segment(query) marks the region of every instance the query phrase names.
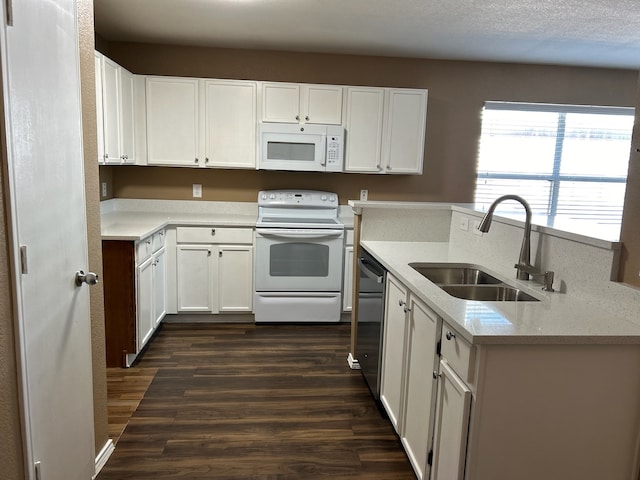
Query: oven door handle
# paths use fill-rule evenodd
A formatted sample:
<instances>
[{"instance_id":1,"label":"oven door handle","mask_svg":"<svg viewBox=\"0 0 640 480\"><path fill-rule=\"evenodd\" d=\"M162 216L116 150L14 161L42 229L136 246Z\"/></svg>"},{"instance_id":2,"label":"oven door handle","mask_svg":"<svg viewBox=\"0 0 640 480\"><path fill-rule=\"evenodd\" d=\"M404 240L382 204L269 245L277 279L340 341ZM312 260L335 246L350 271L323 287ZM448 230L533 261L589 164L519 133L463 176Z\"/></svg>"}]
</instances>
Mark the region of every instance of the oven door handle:
<instances>
[{"instance_id":1,"label":"oven door handle","mask_svg":"<svg viewBox=\"0 0 640 480\"><path fill-rule=\"evenodd\" d=\"M358 264L361 271L368 277L376 281L376 283L383 283L384 279L384 273L380 275L366 267L370 264L362 259L363 258L358 258Z\"/></svg>"},{"instance_id":2,"label":"oven door handle","mask_svg":"<svg viewBox=\"0 0 640 480\"><path fill-rule=\"evenodd\" d=\"M280 229L276 230L270 229L261 229L256 229L256 233L264 237L271 237L289 239L299 239L339 237L343 235L344 231L342 230L311 229L305 230L286 230Z\"/></svg>"}]
</instances>

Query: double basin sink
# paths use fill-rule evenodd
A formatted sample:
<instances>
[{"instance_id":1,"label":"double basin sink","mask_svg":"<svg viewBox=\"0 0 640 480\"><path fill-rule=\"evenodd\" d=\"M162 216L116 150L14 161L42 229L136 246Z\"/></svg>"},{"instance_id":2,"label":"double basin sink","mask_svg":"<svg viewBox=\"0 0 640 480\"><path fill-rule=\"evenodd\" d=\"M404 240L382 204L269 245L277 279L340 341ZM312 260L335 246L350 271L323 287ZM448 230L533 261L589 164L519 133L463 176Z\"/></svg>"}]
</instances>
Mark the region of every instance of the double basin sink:
<instances>
[{"instance_id":1,"label":"double basin sink","mask_svg":"<svg viewBox=\"0 0 640 480\"><path fill-rule=\"evenodd\" d=\"M461 299L481 301L539 301L538 299L519 289L509 285L484 271L480 267L470 264L444 264L422 263L412 263L408 265L450 295Z\"/></svg>"}]
</instances>

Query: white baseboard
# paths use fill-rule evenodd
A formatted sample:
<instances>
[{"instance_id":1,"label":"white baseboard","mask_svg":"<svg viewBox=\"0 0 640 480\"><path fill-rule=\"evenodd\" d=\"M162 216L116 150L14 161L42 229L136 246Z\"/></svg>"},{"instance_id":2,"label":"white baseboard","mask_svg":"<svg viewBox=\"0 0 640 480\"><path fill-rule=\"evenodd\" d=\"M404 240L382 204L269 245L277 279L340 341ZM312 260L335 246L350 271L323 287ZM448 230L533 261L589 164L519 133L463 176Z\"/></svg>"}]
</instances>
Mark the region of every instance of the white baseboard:
<instances>
[{"instance_id":1,"label":"white baseboard","mask_svg":"<svg viewBox=\"0 0 640 480\"><path fill-rule=\"evenodd\" d=\"M357 359L354 358L351 352L348 354L347 361L351 369L359 370L362 368L361 367Z\"/></svg>"},{"instance_id":2,"label":"white baseboard","mask_svg":"<svg viewBox=\"0 0 640 480\"><path fill-rule=\"evenodd\" d=\"M115 446L112 439L108 439L104 446L98 454L95 459L95 473L91 480L95 479L108 460L115 449Z\"/></svg>"}]
</instances>

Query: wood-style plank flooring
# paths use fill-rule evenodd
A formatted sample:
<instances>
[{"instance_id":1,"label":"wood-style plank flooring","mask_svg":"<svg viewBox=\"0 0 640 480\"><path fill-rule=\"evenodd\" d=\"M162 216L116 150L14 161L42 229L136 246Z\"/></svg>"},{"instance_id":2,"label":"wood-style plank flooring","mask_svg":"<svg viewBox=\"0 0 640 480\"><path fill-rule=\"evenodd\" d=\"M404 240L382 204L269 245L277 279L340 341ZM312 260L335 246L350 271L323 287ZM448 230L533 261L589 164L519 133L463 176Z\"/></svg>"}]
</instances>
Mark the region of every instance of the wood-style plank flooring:
<instances>
[{"instance_id":1,"label":"wood-style plank flooring","mask_svg":"<svg viewBox=\"0 0 640 480\"><path fill-rule=\"evenodd\" d=\"M151 383L121 436L113 454L96 480L205 479L243 480L256 479L312 479L316 478L377 480L416 479L392 425L379 411L359 373L349 369L346 363L349 340L349 325L164 324L134 368L157 370Z\"/></svg>"}]
</instances>

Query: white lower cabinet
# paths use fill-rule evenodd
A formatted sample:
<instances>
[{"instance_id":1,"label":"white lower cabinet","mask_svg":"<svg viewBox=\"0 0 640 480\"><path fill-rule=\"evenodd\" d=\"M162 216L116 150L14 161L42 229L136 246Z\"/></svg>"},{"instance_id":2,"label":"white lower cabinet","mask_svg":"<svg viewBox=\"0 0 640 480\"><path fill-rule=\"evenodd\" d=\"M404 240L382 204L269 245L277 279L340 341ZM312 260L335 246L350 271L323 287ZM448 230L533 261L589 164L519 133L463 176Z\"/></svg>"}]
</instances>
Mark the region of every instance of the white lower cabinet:
<instances>
[{"instance_id":1,"label":"white lower cabinet","mask_svg":"<svg viewBox=\"0 0 640 480\"><path fill-rule=\"evenodd\" d=\"M429 478L429 467L427 463L429 452L432 448L433 426L433 407L435 403L436 383L435 378L438 361L437 344L436 340L439 336L441 320L437 315L422 302L409 293L406 350L405 394L401 440L416 474L420 480Z\"/></svg>"},{"instance_id":2,"label":"white lower cabinet","mask_svg":"<svg viewBox=\"0 0 640 480\"><path fill-rule=\"evenodd\" d=\"M155 324L153 317L153 306L154 302L153 295L154 291L153 280L153 258L151 257L137 267L137 320L136 325L137 331L138 351L140 351L151 336L154 330Z\"/></svg>"},{"instance_id":3,"label":"white lower cabinet","mask_svg":"<svg viewBox=\"0 0 640 480\"><path fill-rule=\"evenodd\" d=\"M440 367L435 423L433 455L432 480L463 480L465 471L465 462L470 409L472 396L471 391L449 366L445 360L441 360Z\"/></svg>"},{"instance_id":4,"label":"white lower cabinet","mask_svg":"<svg viewBox=\"0 0 640 480\"><path fill-rule=\"evenodd\" d=\"M253 299L253 229L228 228L178 227L177 232L176 260L177 282L177 312L197 312L210 313L251 312ZM233 244L226 243L230 241L238 242ZM219 240L225 244L216 244Z\"/></svg>"},{"instance_id":5,"label":"white lower cabinet","mask_svg":"<svg viewBox=\"0 0 640 480\"><path fill-rule=\"evenodd\" d=\"M391 275L387 275L384 329L384 340L383 344L380 399L396 431L401 434L401 413L403 395L405 355L406 311L407 290L400 282Z\"/></svg>"}]
</instances>

